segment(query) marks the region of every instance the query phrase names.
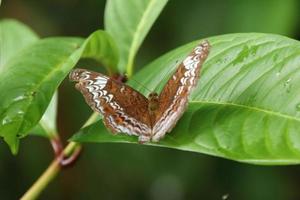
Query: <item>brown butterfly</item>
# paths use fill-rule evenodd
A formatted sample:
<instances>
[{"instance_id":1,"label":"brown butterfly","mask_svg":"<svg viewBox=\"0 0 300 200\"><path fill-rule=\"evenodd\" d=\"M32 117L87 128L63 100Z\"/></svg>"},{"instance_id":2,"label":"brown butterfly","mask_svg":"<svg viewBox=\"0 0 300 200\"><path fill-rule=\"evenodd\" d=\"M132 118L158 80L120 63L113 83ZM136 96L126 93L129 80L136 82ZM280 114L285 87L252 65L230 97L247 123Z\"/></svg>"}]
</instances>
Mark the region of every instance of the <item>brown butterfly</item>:
<instances>
[{"instance_id":1,"label":"brown butterfly","mask_svg":"<svg viewBox=\"0 0 300 200\"><path fill-rule=\"evenodd\" d=\"M186 57L168 81L160 94L152 93L147 98L137 91L121 82L99 73L90 71L83 69L75 69L69 74L70 80L78 82L75 86L83 95L87 103L93 110L102 114L105 126L114 133L124 133L130 135L137 135L140 143L152 141L156 142L160 140L166 133L171 131L186 109L188 101L188 96L196 85L199 75L200 68L208 55L210 47L208 41L204 41L193 49L191 53Z\"/></svg>"}]
</instances>

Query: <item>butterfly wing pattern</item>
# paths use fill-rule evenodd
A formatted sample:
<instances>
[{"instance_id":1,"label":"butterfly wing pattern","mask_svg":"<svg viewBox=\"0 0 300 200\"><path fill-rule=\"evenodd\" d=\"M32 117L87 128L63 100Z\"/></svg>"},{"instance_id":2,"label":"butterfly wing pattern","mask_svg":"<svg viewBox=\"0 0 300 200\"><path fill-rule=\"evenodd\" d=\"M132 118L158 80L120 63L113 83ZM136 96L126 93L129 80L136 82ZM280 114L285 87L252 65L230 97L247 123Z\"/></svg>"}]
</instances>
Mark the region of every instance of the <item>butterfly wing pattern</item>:
<instances>
[{"instance_id":1,"label":"butterfly wing pattern","mask_svg":"<svg viewBox=\"0 0 300 200\"><path fill-rule=\"evenodd\" d=\"M168 81L159 96L159 108L155 114L155 124L152 131L152 140L157 141L165 135L166 133L171 131L177 122L184 112L187 106L188 101L188 97L194 87L196 86L199 76L200 69L203 63L206 59L208 55L210 46L207 40L196 46L193 50L183 61L179 66L176 71Z\"/></svg>"},{"instance_id":2,"label":"butterfly wing pattern","mask_svg":"<svg viewBox=\"0 0 300 200\"><path fill-rule=\"evenodd\" d=\"M138 92L124 84L99 73L90 71L83 69L74 69L69 76L70 80L78 82L75 86L83 95L87 103L94 111L102 114L104 118L103 122L108 129L115 133L121 132L130 135L147 135L151 133L150 118L148 112L148 99Z\"/></svg>"},{"instance_id":3,"label":"butterfly wing pattern","mask_svg":"<svg viewBox=\"0 0 300 200\"><path fill-rule=\"evenodd\" d=\"M207 40L197 46L193 50L184 60L179 66L176 71L168 81L155 102L153 103L151 98L147 98L137 91L130 87L105 75L83 69L76 69L71 72L69 76L70 80L77 82L75 86L83 95L87 103L95 112L100 112L103 116L103 121L106 127L113 133L122 133L139 136L139 142L143 143L151 140L155 142L159 141L167 132L170 132L184 112L188 102L188 96L196 84L199 76L199 72L202 65L208 55L210 46ZM151 104L157 104L157 108L153 110L149 108Z\"/></svg>"}]
</instances>

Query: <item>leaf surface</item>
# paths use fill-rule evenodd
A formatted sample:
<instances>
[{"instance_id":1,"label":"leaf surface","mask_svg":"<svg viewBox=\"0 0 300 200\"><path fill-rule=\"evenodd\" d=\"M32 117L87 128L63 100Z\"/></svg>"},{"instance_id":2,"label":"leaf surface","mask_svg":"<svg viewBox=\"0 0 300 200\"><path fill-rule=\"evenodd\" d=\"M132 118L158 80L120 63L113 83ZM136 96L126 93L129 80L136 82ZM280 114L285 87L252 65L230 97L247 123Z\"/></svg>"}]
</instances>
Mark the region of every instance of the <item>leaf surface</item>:
<instances>
[{"instance_id":1,"label":"leaf surface","mask_svg":"<svg viewBox=\"0 0 300 200\"><path fill-rule=\"evenodd\" d=\"M155 145L208 154L238 161L255 164L276 165L293 164L300 163L300 95L298 91L300 84L300 42L282 36L258 33L242 33L225 35L207 38L212 46L210 54L201 71L201 77L198 84L190 98L189 107L172 132L158 143L151 143L148 145ZM159 92L164 84L176 68L177 63L181 62L188 53L199 41L195 41L172 51L154 61L144 68L133 78L151 90ZM124 135L111 135L99 121L75 134L71 140L82 142L124 142L137 143L137 138ZM132 81L131 85L147 96L148 92Z\"/></svg>"},{"instance_id":2,"label":"leaf surface","mask_svg":"<svg viewBox=\"0 0 300 200\"><path fill-rule=\"evenodd\" d=\"M108 33L114 38L119 48L120 55L119 70L122 72L127 72L128 76L132 76L135 56L142 42L149 31L151 27L162 10L166 4L168 0L125 0L127 1L119 0L108 0L105 11L105 28Z\"/></svg>"},{"instance_id":3,"label":"leaf surface","mask_svg":"<svg viewBox=\"0 0 300 200\"><path fill-rule=\"evenodd\" d=\"M26 26L19 22L11 19L2 19L4 20L0 20L0 71L7 62L21 50L25 48L27 46L37 41L38 40L38 36L30 29Z\"/></svg>"},{"instance_id":4,"label":"leaf surface","mask_svg":"<svg viewBox=\"0 0 300 200\"><path fill-rule=\"evenodd\" d=\"M52 97L52 98L47 108L39 122L30 132L31 136L32 135L40 136L48 138L53 138L57 136L57 123L56 125L57 114L58 94L57 90Z\"/></svg>"},{"instance_id":5,"label":"leaf surface","mask_svg":"<svg viewBox=\"0 0 300 200\"><path fill-rule=\"evenodd\" d=\"M32 128L35 127L42 117L41 126L47 132L38 132L45 136L50 136L49 132L53 131L54 123L55 106L49 106L50 112L51 120L44 120L50 116L46 114L44 118L42 118L44 113L50 102L54 93L60 84L81 57L86 57L93 58L100 61L108 67L112 68L116 65L118 56L112 40L108 35L102 31L97 31L84 41L82 38L49 38L40 40L29 46L13 57L6 63L1 72L0 77L0 135L9 145L13 153L16 153L18 149L19 139L27 135Z\"/></svg>"}]
</instances>

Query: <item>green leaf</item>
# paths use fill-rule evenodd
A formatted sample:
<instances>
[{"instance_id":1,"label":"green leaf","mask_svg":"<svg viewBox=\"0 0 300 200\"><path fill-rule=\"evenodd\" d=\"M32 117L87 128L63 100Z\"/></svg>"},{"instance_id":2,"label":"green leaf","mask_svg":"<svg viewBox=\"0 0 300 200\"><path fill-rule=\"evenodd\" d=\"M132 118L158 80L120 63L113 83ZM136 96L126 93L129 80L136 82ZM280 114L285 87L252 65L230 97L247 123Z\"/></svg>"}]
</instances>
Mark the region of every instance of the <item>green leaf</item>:
<instances>
[{"instance_id":1,"label":"green leaf","mask_svg":"<svg viewBox=\"0 0 300 200\"><path fill-rule=\"evenodd\" d=\"M154 22L166 4L168 0L125 0L127 1L119 0L108 0L105 11L105 28L111 35L115 40L119 48L120 54L119 70L122 72L126 71L129 77L132 75L135 56L142 42L149 31Z\"/></svg>"},{"instance_id":2,"label":"green leaf","mask_svg":"<svg viewBox=\"0 0 300 200\"><path fill-rule=\"evenodd\" d=\"M118 66L117 68L119 56L118 52L117 47L110 35L104 31L100 30L93 32L89 37L88 37L83 46L83 52L81 57L84 58L91 58L103 64L109 74L112 74L118 72Z\"/></svg>"},{"instance_id":3,"label":"green leaf","mask_svg":"<svg viewBox=\"0 0 300 200\"><path fill-rule=\"evenodd\" d=\"M15 20L10 19L0 20L0 46L0 69L12 58L16 55L23 49L37 41L38 37L33 31L23 24ZM43 126L36 130L38 130L39 135L48 136L46 137L51 137L51 134L56 134L56 126L55 122L57 98L57 95L54 95L52 99L52 103L49 105L47 110L44 114L40 122ZM42 127L44 127L46 131L42 130ZM34 133L38 133L35 130Z\"/></svg>"},{"instance_id":4,"label":"green leaf","mask_svg":"<svg viewBox=\"0 0 300 200\"><path fill-rule=\"evenodd\" d=\"M97 31L84 41L79 38L50 38L41 40L26 48L18 54L11 58L3 68L0 75L0 134L9 145L13 153L16 153L18 149L19 139L27 135L30 130L37 125L44 113L55 91L63 79L67 76L69 72L75 65L81 56L86 57L93 58L112 68L116 66L118 56L112 40L104 31ZM54 129L53 118L50 120L42 120L43 126ZM45 136L45 134L38 131L35 133L40 133ZM37 127L34 131L42 127ZM55 112L54 108L51 112Z\"/></svg>"},{"instance_id":5,"label":"green leaf","mask_svg":"<svg viewBox=\"0 0 300 200\"><path fill-rule=\"evenodd\" d=\"M198 86L191 96L189 107L172 132L158 143L151 143L148 145L155 145L208 154L238 161L255 164L276 165L295 164L300 162L300 96L298 90L300 86L300 42L282 36L256 33L246 33L242 34L232 34L208 38L212 47L208 59L204 64ZM150 89L154 89L159 92L164 83L176 68L177 61L181 61L198 42L193 42L177 49L159 58L147 66L138 74L134 78ZM100 121L82 130L77 134L73 136L72 140L80 142L124 142L137 143L137 138L124 135L110 135ZM137 89L147 95L146 91L140 86L132 85Z\"/></svg>"},{"instance_id":6,"label":"green leaf","mask_svg":"<svg viewBox=\"0 0 300 200\"><path fill-rule=\"evenodd\" d=\"M57 136L56 118L57 116L57 106L58 96L57 92L55 92L48 106L48 107L36 127L31 130L30 133L32 135L42 136L48 138L52 138Z\"/></svg>"},{"instance_id":7,"label":"green leaf","mask_svg":"<svg viewBox=\"0 0 300 200\"><path fill-rule=\"evenodd\" d=\"M48 133L52 135L56 135L57 131L56 123L57 111L57 106L58 96L57 92L55 92L48 106L39 123L47 132Z\"/></svg>"},{"instance_id":8,"label":"green leaf","mask_svg":"<svg viewBox=\"0 0 300 200\"><path fill-rule=\"evenodd\" d=\"M26 136L28 131L36 125L39 121L47 107L57 87L77 61L73 52L80 47L82 40L75 38L54 38L50 39L45 39L37 42L25 49L19 54L13 57L2 70L0 76L0 134L10 146L13 153L17 153L19 138Z\"/></svg>"},{"instance_id":9,"label":"green leaf","mask_svg":"<svg viewBox=\"0 0 300 200\"><path fill-rule=\"evenodd\" d=\"M14 20L8 19L3 19L5 20L0 20L0 71L7 62L20 51L29 45L37 41L38 40L38 36L31 30L28 27L21 23Z\"/></svg>"}]
</instances>

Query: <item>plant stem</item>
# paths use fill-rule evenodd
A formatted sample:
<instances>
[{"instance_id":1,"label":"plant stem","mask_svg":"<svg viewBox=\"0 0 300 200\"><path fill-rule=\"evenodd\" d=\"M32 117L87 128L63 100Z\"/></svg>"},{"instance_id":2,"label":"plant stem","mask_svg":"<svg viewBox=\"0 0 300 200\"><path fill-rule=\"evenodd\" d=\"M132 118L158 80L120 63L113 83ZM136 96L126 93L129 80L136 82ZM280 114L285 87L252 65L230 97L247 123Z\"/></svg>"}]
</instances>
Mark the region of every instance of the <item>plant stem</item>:
<instances>
[{"instance_id":1,"label":"plant stem","mask_svg":"<svg viewBox=\"0 0 300 200\"><path fill-rule=\"evenodd\" d=\"M46 170L31 187L21 198L21 200L32 200L37 198L46 187L56 176L62 168L61 167L60 163L60 159L56 157L52 162L48 168ZM68 157L72 155L72 154L76 149L81 147L79 143L74 142L70 142L64 149L63 152L64 156ZM91 124L96 121L98 115L97 113L93 113L85 123L82 127L83 128Z\"/></svg>"},{"instance_id":2,"label":"plant stem","mask_svg":"<svg viewBox=\"0 0 300 200\"><path fill-rule=\"evenodd\" d=\"M55 159L47 169L39 178L31 187L23 196L21 199L22 200L32 200L37 198L40 194L46 187L49 183L50 181L54 179L60 170L60 164L59 160Z\"/></svg>"}]
</instances>

